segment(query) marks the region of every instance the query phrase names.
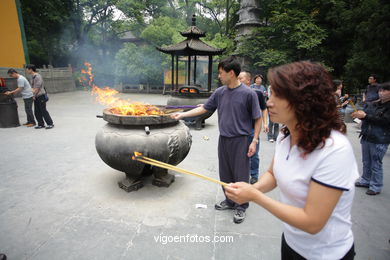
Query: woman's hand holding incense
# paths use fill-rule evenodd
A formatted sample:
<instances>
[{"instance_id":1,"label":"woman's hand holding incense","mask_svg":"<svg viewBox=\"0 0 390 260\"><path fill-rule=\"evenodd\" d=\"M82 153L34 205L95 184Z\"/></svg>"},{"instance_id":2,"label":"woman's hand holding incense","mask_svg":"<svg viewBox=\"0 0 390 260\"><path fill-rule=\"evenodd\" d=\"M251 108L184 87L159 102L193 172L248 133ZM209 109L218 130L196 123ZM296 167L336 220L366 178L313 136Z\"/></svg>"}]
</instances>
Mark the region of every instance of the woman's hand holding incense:
<instances>
[{"instance_id":1,"label":"woman's hand holding incense","mask_svg":"<svg viewBox=\"0 0 390 260\"><path fill-rule=\"evenodd\" d=\"M243 182L238 182L236 183L232 183L224 187L226 196L230 199L239 204L248 203L246 202L253 201L255 197L256 199L257 193L262 193L250 184Z\"/></svg>"}]
</instances>

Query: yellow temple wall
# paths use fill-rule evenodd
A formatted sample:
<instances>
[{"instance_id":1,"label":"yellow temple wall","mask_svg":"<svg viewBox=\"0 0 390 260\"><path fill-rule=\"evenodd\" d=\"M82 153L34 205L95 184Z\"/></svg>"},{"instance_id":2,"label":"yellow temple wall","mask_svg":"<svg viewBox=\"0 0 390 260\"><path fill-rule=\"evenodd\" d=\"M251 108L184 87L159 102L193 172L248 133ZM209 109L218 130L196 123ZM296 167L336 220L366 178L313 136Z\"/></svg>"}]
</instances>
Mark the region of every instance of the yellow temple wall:
<instances>
[{"instance_id":1,"label":"yellow temple wall","mask_svg":"<svg viewBox=\"0 0 390 260\"><path fill-rule=\"evenodd\" d=\"M19 4L18 0L1 0L0 3L0 67L6 67L21 68L27 63L26 58L26 54L23 43L23 26L19 22L19 18L17 5Z\"/></svg>"}]
</instances>

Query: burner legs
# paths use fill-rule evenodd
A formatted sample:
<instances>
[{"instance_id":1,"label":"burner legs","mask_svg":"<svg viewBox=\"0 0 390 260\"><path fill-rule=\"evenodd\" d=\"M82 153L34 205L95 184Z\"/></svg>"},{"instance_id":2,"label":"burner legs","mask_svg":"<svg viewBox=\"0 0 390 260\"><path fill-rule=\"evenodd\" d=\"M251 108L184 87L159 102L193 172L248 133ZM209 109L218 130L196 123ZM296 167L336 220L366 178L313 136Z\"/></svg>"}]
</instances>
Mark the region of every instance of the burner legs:
<instances>
[{"instance_id":1,"label":"burner legs","mask_svg":"<svg viewBox=\"0 0 390 260\"><path fill-rule=\"evenodd\" d=\"M154 167L153 170L153 174L154 178L152 182L153 185L160 187L168 187L174 182L175 176L171 174L169 174L167 170L156 167Z\"/></svg>"}]
</instances>

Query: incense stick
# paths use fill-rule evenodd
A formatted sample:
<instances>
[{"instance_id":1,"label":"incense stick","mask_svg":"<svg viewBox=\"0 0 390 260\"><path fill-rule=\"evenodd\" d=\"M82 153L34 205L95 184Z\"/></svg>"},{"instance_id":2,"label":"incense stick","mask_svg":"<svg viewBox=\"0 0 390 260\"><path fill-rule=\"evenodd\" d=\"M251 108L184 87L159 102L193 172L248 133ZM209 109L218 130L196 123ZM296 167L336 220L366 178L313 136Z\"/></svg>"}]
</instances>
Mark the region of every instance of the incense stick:
<instances>
[{"instance_id":1,"label":"incense stick","mask_svg":"<svg viewBox=\"0 0 390 260\"><path fill-rule=\"evenodd\" d=\"M159 167L190 175L204 179L221 185L224 186L229 185L226 183L207 176L193 172L183 169L180 168L166 163L156 160L143 156L134 156L133 159L141 162Z\"/></svg>"},{"instance_id":2,"label":"incense stick","mask_svg":"<svg viewBox=\"0 0 390 260\"><path fill-rule=\"evenodd\" d=\"M350 104L356 113L357 109L355 105L352 101L353 100L349 100L349 101Z\"/></svg>"},{"instance_id":3,"label":"incense stick","mask_svg":"<svg viewBox=\"0 0 390 260\"><path fill-rule=\"evenodd\" d=\"M152 159L152 161L148 160L151 158L144 157L144 159L148 159L146 160L140 159L137 160L148 164L150 164L159 167L175 171L186 174L201 178L219 184L223 186L227 185L227 183L225 183L207 176L206 176L196 173L183 169L177 167L172 165L159 162L160 161L154 162L156 161Z\"/></svg>"}]
</instances>

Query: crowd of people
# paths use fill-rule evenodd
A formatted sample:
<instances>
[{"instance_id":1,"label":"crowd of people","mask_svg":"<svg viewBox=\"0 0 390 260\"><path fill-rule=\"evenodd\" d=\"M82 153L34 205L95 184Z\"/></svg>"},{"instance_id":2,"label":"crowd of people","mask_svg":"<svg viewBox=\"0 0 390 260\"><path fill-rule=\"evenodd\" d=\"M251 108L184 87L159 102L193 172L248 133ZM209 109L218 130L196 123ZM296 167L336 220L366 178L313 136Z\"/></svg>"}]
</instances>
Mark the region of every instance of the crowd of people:
<instances>
[{"instance_id":1,"label":"crowd of people","mask_svg":"<svg viewBox=\"0 0 390 260\"><path fill-rule=\"evenodd\" d=\"M27 65L26 70L29 75L31 75L31 84L24 76L20 74L14 69L8 69L8 75L12 78L17 79L17 87L15 90L6 92L3 94L10 95L14 95L20 93L23 99L24 103L25 111L27 118L27 122L22 125L29 127L33 127L36 129L52 129L54 125L52 118L47 110L46 105L48 98L47 92L44 86L44 83L41 75L37 71L36 66L31 64L32 65ZM34 103L34 111L32 109ZM38 125L35 125L37 121Z\"/></svg>"},{"instance_id":2,"label":"crowd of people","mask_svg":"<svg viewBox=\"0 0 390 260\"><path fill-rule=\"evenodd\" d=\"M375 75L370 76L367 90L364 96L364 108L352 113L352 117L362 120L361 137L363 164L363 175L359 178L358 168L352 147L346 135L347 128L342 116L350 100L349 94L342 95L343 83L339 80L333 80L329 72L320 64L306 61L296 62L270 69L267 76L270 84L267 88L263 83L263 75L256 75L251 85L251 73L241 70L240 65L232 56L218 64L219 78L223 85L215 91L205 104L189 111L171 115L177 120L202 114L208 111L218 111L219 140L218 145L219 170L220 180L229 184L222 188L226 198L215 205L215 210L234 210L233 219L234 223L242 223L250 201L256 203L281 220L284 225L282 237L282 259L355 259L354 240L351 228L351 208L356 187L367 187L366 195L378 195L383 187L382 160L390 142L390 83L377 84ZM267 171L259 176L259 136L262 126L270 142L275 142L275 153ZM265 195L277 187L280 191L280 201Z\"/></svg>"}]
</instances>

